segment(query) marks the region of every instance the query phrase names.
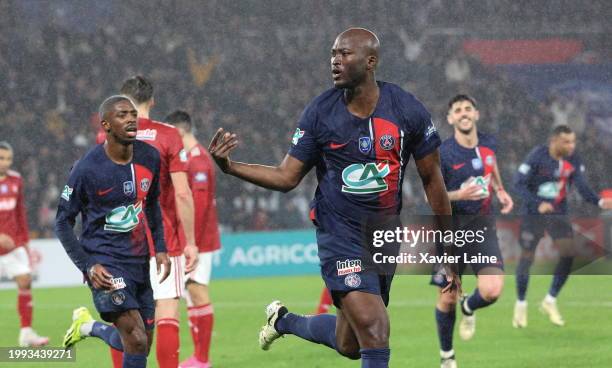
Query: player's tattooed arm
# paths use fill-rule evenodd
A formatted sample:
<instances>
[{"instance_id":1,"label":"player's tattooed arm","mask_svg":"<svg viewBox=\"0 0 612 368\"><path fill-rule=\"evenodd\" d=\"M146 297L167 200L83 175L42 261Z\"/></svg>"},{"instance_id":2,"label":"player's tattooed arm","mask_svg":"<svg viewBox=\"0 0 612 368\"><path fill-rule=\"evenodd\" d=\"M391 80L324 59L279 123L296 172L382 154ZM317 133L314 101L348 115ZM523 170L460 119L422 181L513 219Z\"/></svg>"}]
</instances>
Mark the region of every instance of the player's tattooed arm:
<instances>
[{"instance_id":1,"label":"player's tattooed arm","mask_svg":"<svg viewBox=\"0 0 612 368\"><path fill-rule=\"evenodd\" d=\"M310 169L312 167L289 155L286 155L282 162L277 166L270 166L237 162L231 160L229 156L231 151L237 146L238 140L236 135L225 131L219 127L209 146L209 152L217 164L223 172L268 189L284 192L288 192L297 186Z\"/></svg>"}]
</instances>

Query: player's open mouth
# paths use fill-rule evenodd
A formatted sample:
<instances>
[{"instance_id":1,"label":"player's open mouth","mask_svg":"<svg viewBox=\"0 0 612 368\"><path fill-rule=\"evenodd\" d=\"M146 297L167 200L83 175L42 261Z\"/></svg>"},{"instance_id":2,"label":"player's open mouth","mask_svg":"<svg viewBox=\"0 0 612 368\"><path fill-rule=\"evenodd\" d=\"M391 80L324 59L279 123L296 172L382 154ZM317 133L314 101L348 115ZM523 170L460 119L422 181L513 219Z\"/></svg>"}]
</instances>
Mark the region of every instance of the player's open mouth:
<instances>
[{"instance_id":1,"label":"player's open mouth","mask_svg":"<svg viewBox=\"0 0 612 368\"><path fill-rule=\"evenodd\" d=\"M130 137L136 137L137 133L137 127L135 126L130 126L125 129L125 130L129 138Z\"/></svg>"},{"instance_id":2,"label":"player's open mouth","mask_svg":"<svg viewBox=\"0 0 612 368\"><path fill-rule=\"evenodd\" d=\"M332 76L334 80L335 80L339 79L341 75L341 71L339 70L332 70Z\"/></svg>"}]
</instances>

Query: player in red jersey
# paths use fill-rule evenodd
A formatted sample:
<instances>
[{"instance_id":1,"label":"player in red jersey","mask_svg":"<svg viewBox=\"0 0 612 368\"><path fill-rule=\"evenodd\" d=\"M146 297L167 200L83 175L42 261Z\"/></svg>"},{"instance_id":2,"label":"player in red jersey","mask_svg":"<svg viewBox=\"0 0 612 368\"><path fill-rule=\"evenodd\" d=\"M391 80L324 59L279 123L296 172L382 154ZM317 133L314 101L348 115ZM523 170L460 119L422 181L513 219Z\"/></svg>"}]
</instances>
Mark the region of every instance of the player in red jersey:
<instances>
[{"instance_id":1,"label":"player in red jersey","mask_svg":"<svg viewBox=\"0 0 612 368\"><path fill-rule=\"evenodd\" d=\"M41 337L31 328L33 307L31 291L31 271L29 258L27 250L27 245L29 240L26 213L23 190L23 181L19 173L10 170L13 160L13 150L10 144L6 142L0 142L0 276L4 275L9 278L13 278L18 286L18 301L17 305L21 328L18 343L23 347L48 345L49 339L45 337Z\"/></svg>"},{"instance_id":2,"label":"player in red jersey","mask_svg":"<svg viewBox=\"0 0 612 368\"><path fill-rule=\"evenodd\" d=\"M187 176L187 155L183 147L183 143L177 129L173 126L149 119L150 109L154 106L153 87L151 82L141 76L135 76L125 81L120 91L135 101L138 112L138 130L137 139L153 145L160 153L161 158L160 181L161 192L160 203L162 210L166 245L172 262L171 276L160 284L152 266L151 282L153 287L156 304L155 316L158 333L156 347L156 354L160 368L177 368L179 356L179 301L184 285L184 275L192 271L197 264L198 249L195 245L194 228L194 211L193 200Z\"/></svg>"},{"instance_id":3,"label":"player in red jersey","mask_svg":"<svg viewBox=\"0 0 612 368\"><path fill-rule=\"evenodd\" d=\"M178 110L165 117L167 122L177 127L188 155L189 168L188 173L190 186L193 194L195 214L194 218L196 243L199 250L199 262L197 268L188 276L186 286L188 293L187 297L188 309L191 331L195 349L194 355L180 364L180 368L210 368L209 352L213 323L213 309L210 299L208 289L212 267L212 253L220 248L220 242L215 197L215 171L213 162L207 150L199 143L194 134L190 115L184 111Z\"/></svg>"}]
</instances>

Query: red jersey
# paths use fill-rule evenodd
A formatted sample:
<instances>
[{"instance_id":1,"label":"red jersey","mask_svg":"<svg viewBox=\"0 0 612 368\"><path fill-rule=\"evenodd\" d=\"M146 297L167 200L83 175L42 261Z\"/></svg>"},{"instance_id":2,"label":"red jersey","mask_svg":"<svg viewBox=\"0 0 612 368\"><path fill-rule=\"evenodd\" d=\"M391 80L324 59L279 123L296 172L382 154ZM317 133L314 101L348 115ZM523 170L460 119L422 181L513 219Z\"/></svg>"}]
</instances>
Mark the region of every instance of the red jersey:
<instances>
[{"instance_id":1,"label":"red jersey","mask_svg":"<svg viewBox=\"0 0 612 368\"><path fill-rule=\"evenodd\" d=\"M174 188L171 179L170 174L176 172L188 172L187 159L187 155L183 148L182 140L178 131L174 126L144 118L138 118L138 126L137 139L152 145L159 151L161 157L160 172L160 195L159 199L163 218L164 234L169 256L176 256L181 255L186 244L185 239L178 215L176 205Z\"/></svg>"},{"instance_id":2,"label":"red jersey","mask_svg":"<svg viewBox=\"0 0 612 368\"><path fill-rule=\"evenodd\" d=\"M27 218L24 199L23 188L23 181L19 173L9 170L6 177L0 180L0 232L11 237L16 246L24 246L29 240ZM13 250L6 250L0 247L0 255L6 254Z\"/></svg>"},{"instance_id":3,"label":"red jersey","mask_svg":"<svg viewBox=\"0 0 612 368\"><path fill-rule=\"evenodd\" d=\"M199 252L209 252L214 251L220 248L220 240L215 197L215 169L208 151L202 145L198 144L188 152L188 167L189 183L193 194L195 215L194 216L195 239Z\"/></svg>"}]
</instances>

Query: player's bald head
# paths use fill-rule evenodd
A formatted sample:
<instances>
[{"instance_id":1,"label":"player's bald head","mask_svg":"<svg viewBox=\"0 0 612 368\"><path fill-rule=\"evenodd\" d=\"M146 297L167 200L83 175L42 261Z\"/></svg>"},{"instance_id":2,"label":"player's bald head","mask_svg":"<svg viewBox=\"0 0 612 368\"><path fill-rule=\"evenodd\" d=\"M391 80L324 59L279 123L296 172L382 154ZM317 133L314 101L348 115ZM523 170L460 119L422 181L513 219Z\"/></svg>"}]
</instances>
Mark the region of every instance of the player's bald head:
<instances>
[{"instance_id":1,"label":"player's bald head","mask_svg":"<svg viewBox=\"0 0 612 368\"><path fill-rule=\"evenodd\" d=\"M335 44L340 44L344 42L348 43L354 48L363 48L367 55L370 55L378 57L378 51L380 46L380 42L377 36L371 31L367 29L363 28L354 27L346 30L339 34L336 39Z\"/></svg>"},{"instance_id":2,"label":"player's bald head","mask_svg":"<svg viewBox=\"0 0 612 368\"><path fill-rule=\"evenodd\" d=\"M107 114L113 111L116 104L120 102L127 101L136 109L135 103L128 96L124 95L114 95L105 99L101 104L98 111L100 120L104 120L107 118Z\"/></svg>"}]
</instances>

